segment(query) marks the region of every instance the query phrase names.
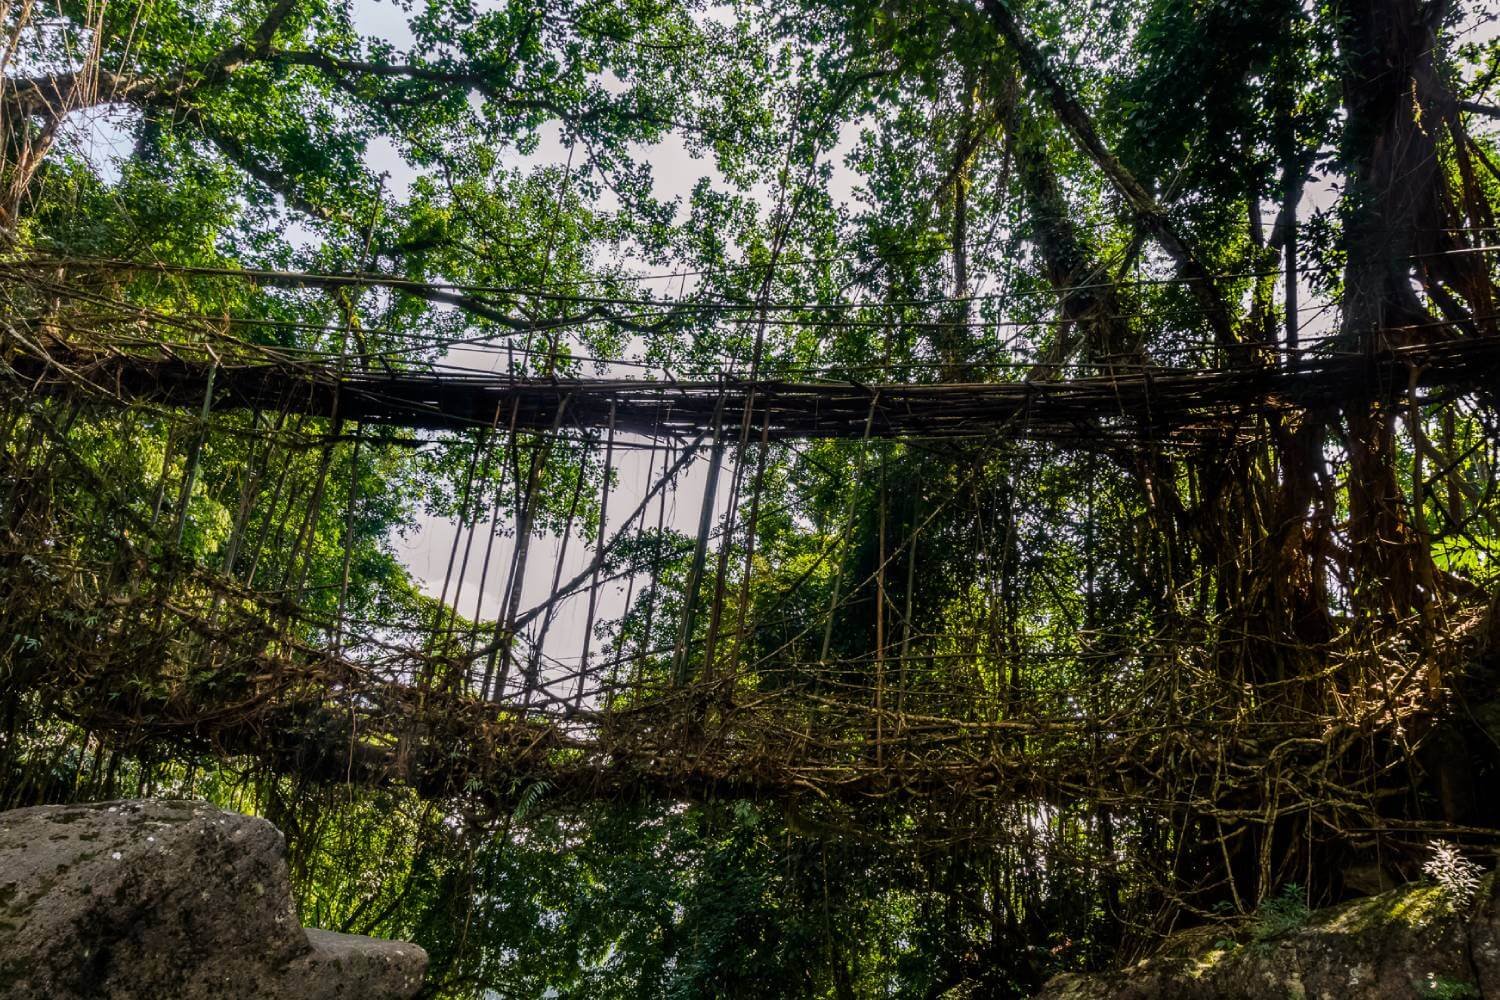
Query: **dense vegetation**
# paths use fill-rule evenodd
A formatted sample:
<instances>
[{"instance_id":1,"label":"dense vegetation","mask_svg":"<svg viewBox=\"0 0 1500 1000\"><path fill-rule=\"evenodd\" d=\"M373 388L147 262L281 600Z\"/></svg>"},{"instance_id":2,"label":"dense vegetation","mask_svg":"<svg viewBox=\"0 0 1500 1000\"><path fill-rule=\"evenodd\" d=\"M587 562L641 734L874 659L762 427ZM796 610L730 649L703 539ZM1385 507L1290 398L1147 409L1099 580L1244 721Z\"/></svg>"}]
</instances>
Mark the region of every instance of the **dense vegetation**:
<instances>
[{"instance_id":1,"label":"dense vegetation","mask_svg":"<svg viewBox=\"0 0 1500 1000\"><path fill-rule=\"evenodd\" d=\"M1433 836L1493 848L1500 804L1482 790L1500 774L1497 434L1493 353L1429 386L1422 353L1496 338L1499 63L1489 5L1438 0L1163 0L705 4L692 0L311 0L0 2L0 333L4 361L0 453L0 806L141 794L206 796L282 826L309 924L418 940L433 956L427 996L1026 996L1054 972L1127 960L1189 922L1235 919L1292 890L1313 905L1356 892L1363 866L1416 876ZM960 439L863 439L763 440L749 408L717 417L718 511L697 525L704 473L622 525L627 446L659 474L677 453L599 423L517 431L503 409L471 429L416 427L273 407L216 405L236 362L270 359L341 375L468 370L523 376L958 384L1171 377L1240 378L1233 405L1136 434L1107 409L1049 436L1015 422ZM208 372L201 409L130 397L89 365L150 355ZM1265 391L1257 374L1391 354L1401 377L1324 397ZM579 550L599 554L568 593L586 618L539 605L521 627L523 576L572 578ZM445 575L425 581L400 559L404 541L455 523ZM524 555L532 535L577 546L568 572ZM571 629L587 670L543 683Z\"/></svg>"}]
</instances>

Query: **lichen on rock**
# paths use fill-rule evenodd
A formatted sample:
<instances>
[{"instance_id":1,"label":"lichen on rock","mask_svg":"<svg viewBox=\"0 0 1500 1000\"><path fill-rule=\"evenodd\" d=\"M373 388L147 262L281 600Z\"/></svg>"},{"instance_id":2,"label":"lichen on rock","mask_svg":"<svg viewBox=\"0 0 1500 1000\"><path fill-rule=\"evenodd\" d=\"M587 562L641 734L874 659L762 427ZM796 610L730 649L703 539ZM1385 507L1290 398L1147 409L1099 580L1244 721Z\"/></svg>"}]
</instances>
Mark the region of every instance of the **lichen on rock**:
<instances>
[{"instance_id":1,"label":"lichen on rock","mask_svg":"<svg viewBox=\"0 0 1500 1000\"><path fill-rule=\"evenodd\" d=\"M196 802L155 800L30 808L0 813L0 1000L138 1000L224 998L239 1000L407 1000L421 987L426 954L416 945L301 928L293 906L282 835L270 823Z\"/></svg>"},{"instance_id":2,"label":"lichen on rock","mask_svg":"<svg viewBox=\"0 0 1500 1000\"><path fill-rule=\"evenodd\" d=\"M1473 903L1456 907L1436 885L1410 885L1309 913L1303 923L1272 938L1257 939L1252 925L1232 936L1223 929L1197 928L1172 938L1156 956L1114 972L1057 976L1038 995L1036 1000L1141 1000L1169 997L1186 1000L1456 1000L1463 998L1500 998L1500 885L1493 876L1484 881Z\"/></svg>"}]
</instances>

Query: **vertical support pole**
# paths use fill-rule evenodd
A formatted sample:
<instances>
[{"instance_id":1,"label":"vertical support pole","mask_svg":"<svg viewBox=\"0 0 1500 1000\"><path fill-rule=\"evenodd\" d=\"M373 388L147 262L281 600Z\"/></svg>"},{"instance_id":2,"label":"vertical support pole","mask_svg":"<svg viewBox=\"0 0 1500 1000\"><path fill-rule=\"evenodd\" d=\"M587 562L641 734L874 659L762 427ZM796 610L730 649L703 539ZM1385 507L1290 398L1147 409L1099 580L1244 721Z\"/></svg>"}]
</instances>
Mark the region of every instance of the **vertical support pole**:
<instances>
[{"instance_id":1,"label":"vertical support pole","mask_svg":"<svg viewBox=\"0 0 1500 1000\"><path fill-rule=\"evenodd\" d=\"M201 453L207 434L207 423L212 404L213 392L218 365L216 359L209 369L202 405L199 416L199 425L190 449L182 491L179 500L174 534L176 545L181 547L189 502L195 485L200 463Z\"/></svg>"},{"instance_id":2,"label":"vertical support pole","mask_svg":"<svg viewBox=\"0 0 1500 1000\"><path fill-rule=\"evenodd\" d=\"M448 592L453 583L453 573L459 547L464 536L464 523L468 520L473 494L473 484L480 453L486 449L486 430L482 429L476 435L466 471L459 509L459 514L454 537L446 563L443 586L440 592L434 625L433 644L434 652L438 652L437 644L441 642L441 634L444 630L442 623L445 617L443 609L448 604ZM454 604L455 609L459 597L455 595ZM459 578L461 583L463 571L460 570Z\"/></svg>"},{"instance_id":3,"label":"vertical support pole","mask_svg":"<svg viewBox=\"0 0 1500 1000\"><path fill-rule=\"evenodd\" d=\"M1284 174L1284 209L1287 221L1287 228L1284 248L1285 272L1285 309L1287 361L1289 367L1295 368L1299 362L1298 245L1297 200L1301 187L1298 178L1292 173L1290 160Z\"/></svg>"},{"instance_id":4,"label":"vertical support pole","mask_svg":"<svg viewBox=\"0 0 1500 1000\"><path fill-rule=\"evenodd\" d=\"M620 629L617 633L614 654L609 660L610 668L609 678L603 682L604 700L604 709L607 715L612 707L612 698L617 688L620 668L626 662L624 624L630 613L633 603L638 570L633 564L627 579ZM649 506L649 492L635 516L622 525L622 532L634 521L634 534L638 540L644 529L646 516ZM651 473L655 466L655 456L659 441L660 420L654 430L645 467L648 485ZM663 479L666 466L663 465Z\"/></svg>"},{"instance_id":5,"label":"vertical support pole","mask_svg":"<svg viewBox=\"0 0 1500 1000\"><path fill-rule=\"evenodd\" d=\"M465 673L465 683L468 687L473 681L473 647L477 639L478 625L493 552L499 517L499 509L505 486L505 459L502 455L494 489L488 522L488 535L480 577L477 587L468 645L471 654ZM520 397L516 397L512 405L505 448L512 448L515 437ZM480 701L488 700L494 662L494 657L488 657L479 694ZM496 421L500 410L500 402L496 403Z\"/></svg>"},{"instance_id":6,"label":"vertical support pole","mask_svg":"<svg viewBox=\"0 0 1500 1000\"><path fill-rule=\"evenodd\" d=\"M291 579L289 591L293 600L300 602L303 589L312 561L307 552L314 536L329 473L338 441L342 435L343 416L335 416L332 429L320 455L318 471L313 490L301 525L299 529L283 580ZM290 576L294 565L296 569L295 576Z\"/></svg>"},{"instance_id":7,"label":"vertical support pole","mask_svg":"<svg viewBox=\"0 0 1500 1000\"><path fill-rule=\"evenodd\" d=\"M734 643L730 657L731 668L737 674L740 655L745 639L751 584L766 460L768 453L771 406L767 405L763 420L752 492L751 506L747 523L747 541L742 578L740 583Z\"/></svg>"},{"instance_id":8,"label":"vertical support pole","mask_svg":"<svg viewBox=\"0 0 1500 1000\"><path fill-rule=\"evenodd\" d=\"M853 532L858 498L859 483L865 468L866 454L865 450L881 394L878 389L872 394L871 402L861 439L861 450L859 454L844 527L840 538L839 547L846 543ZM835 577L819 658L820 666L826 666L830 650L834 619L841 601L844 568L841 553Z\"/></svg>"},{"instance_id":9,"label":"vertical support pole","mask_svg":"<svg viewBox=\"0 0 1500 1000\"><path fill-rule=\"evenodd\" d=\"M596 558L590 578L589 597L577 683L572 702L572 708L574 712L579 710L584 692L590 657L592 636L598 601L599 577L602 561ZM597 536L597 544L602 546L606 537L615 432L616 401L611 399L610 407Z\"/></svg>"},{"instance_id":10,"label":"vertical support pole","mask_svg":"<svg viewBox=\"0 0 1500 1000\"><path fill-rule=\"evenodd\" d=\"M664 532L667 495L669 491L664 485L660 495L655 538L656 544L652 560L650 579L650 588L635 672L635 688L639 691L647 656L649 652L660 588L661 564L661 542ZM672 457L673 447L669 440L663 454L662 479L666 480L668 464Z\"/></svg>"},{"instance_id":11,"label":"vertical support pole","mask_svg":"<svg viewBox=\"0 0 1500 1000\"><path fill-rule=\"evenodd\" d=\"M528 468L528 476L517 517L516 546L505 589L505 598L496 625L500 668L495 690L497 699L502 698L512 662L514 643L514 622L519 612L529 547L534 510L534 496L547 455L558 434L571 396L566 394L560 399L551 429L544 443L538 443L532 453ZM491 653L489 670L493 665L497 653Z\"/></svg>"},{"instance_id":12,"label":"vertical support pole","mask_svg":"<svg viewBox=\"0 0 1500 1000\"><path fill-rule=\"evenodd\" d=\"M886 464L881 462L878 507L878 543L877 580L875 664L876 679L875 703L876 719L876 757L877 767L884 766L883 737L885 651L885 610L886 604L885 565L887 556L886 539Z\"/></svg>"},{"instance_id":13,"label":"vertical support pole","mask_svg":"<svg viewBox=\"0 0 1500 1000\"><path fill-rule=\"evenodd\" d=\"M570 499L549 593L553 599L544 612L527 668L531 674L539 676L545 643L556 617L558 604L555 599L558 592L579 504L581 500L583 481L582 462ZM593 443L591 438L584 441L585 450ZM523 703L523 707L530 704L529 695Z\"/></svg>"},{"instance_id":14,"label":"vertical support pole","mask_svg":"<svg viewBox=\"0 0 1500 1000\"><path fill-rule=\"evenodd\" d=\"M913 598L918 536L920 532L918 517L920 510L920 494L913 501L910 538L908 552L901 643L900 641L897 705L898 729L904 729L904 716L907 685L907 672L912 628Z\"/></svg>"},{"instance_id":15,"label":"vertical support pole","mask_svg":"<svg viewBox=\"0 0 1500 1000\"><path fill-rule=\"evenodd\" d=\"M724 444L721 434L722 416L725 398L721 391L713 422L713 442L707 480L705 485L697 538L684 597L684 609L677 642L673 650L672 681L674 686L681 686L686 680L688 647L691 641L698 594L705 562L708 537L712 526L718 481L724 453Z\"/></svg>"},{"instance_id":16,"label":"vertical support pole","mask_svg":"<svg viewBox=\"0 0 1500 1000\"><path fill-rule=\"evenodd\" d=\"M335 634L334 649L336 656L342 652L347 604L354 548L355 524L359 501L359 463L361 446L363 438L363 423L356 425L355 440L351 455L348 506L346 517L343 560L341 574L339 597L335 617Z\"/></svg>"},{"instance_id":17,"label":"vertical support pole","mask_svg":"<svg viewBox=\"0 0 1500 1000\"><path fill-rule=\"evenodd\" d=\"M260 415L257 409L251 427L257 431L255 443L263 443L264 447L259 454L259 462L255 463L256 455L253 447L247 462L250 471L243 489L241 500L226 548L223 565L226 574L231 580L236 578L235 568L254 506L254 501L269 465L270 455L287 416L287 410L284 404L274 424L266 431L260 431Z\"/></svg>"}]
</instances>

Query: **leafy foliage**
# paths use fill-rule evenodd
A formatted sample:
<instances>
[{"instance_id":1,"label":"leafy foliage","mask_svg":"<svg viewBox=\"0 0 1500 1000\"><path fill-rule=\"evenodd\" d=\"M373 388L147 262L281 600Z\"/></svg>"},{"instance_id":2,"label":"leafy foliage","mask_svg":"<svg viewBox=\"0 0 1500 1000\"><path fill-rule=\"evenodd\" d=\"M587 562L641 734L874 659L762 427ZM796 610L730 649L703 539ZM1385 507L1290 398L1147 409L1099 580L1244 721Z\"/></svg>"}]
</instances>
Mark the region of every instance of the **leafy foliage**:
<instances>
[{"instance_id":1,"label":"leafy foliage","mask_svg":"<svg viewBox=\"0 0 1500 1000\"><path fill-rule=\"evenodd\" d=\"M1258 942L1284 935L1341 890L1340 867L1370 844L1398 851L1405 822L1500 825L1482 782L1500 770L1483 700L1495 661L1496 426L1491 389L1425 386L1410 393L1324 401L1273 397L1197 451L1157 437L1112 450L1113 412L1081 422L1078 449L1043 449L1013 426L979 439L758 441L756 426L725 413L717 439L735 443L710 531L651 506L604 554L603 506L636 484L601 458L602 426L510 433L502 410L467 431L418 431L281 409L112 407L99 392L44 394L9 376L0 424L1 803L150 794L201 796L266 815L285 829L306 920L327 927L416 938L433 956L430 996L1025 996L1054 972L1137 956L1185 918L1251 907ZM6 7L0 118L0 324L7 365L58 348L220 361L307 356L361 376L456 367L546 380L629 371L659 379L816 378L861 386L1220 373L1253 385L1325 355L1495 336L1493 85L1498 61L1477 3L1434 23L1409 0L1348 5L1203 1L784 3L268 0ZM630 596L579 626L541 605L524 635L509 635L503 606L523 537L600 553L598 575ZM590 635L609 693L528 729L552 623ZM748 731L765 757L883 776L892 792L804 784L770 789L729 768ZM484 567L482 582L422 579L403 544L455 522L451 560ZM597 716L632 719L642 740L599 765L574 736ZM1442 847L1428 871L1458 898L1474 891L1468 862ZM507 746L497 731L536 751L538 774L485 771ZM219 736L271 691L294 708ZM710 780L654 788L648 779L700 759ZM936 749L924 772L889 764L901 741ZM1281 269L1295 265L1306 301L1292 314ZM696 466L671 504L700 502ZM763 729L733 728L766 705Z\"/></svg>"}]
</instances>

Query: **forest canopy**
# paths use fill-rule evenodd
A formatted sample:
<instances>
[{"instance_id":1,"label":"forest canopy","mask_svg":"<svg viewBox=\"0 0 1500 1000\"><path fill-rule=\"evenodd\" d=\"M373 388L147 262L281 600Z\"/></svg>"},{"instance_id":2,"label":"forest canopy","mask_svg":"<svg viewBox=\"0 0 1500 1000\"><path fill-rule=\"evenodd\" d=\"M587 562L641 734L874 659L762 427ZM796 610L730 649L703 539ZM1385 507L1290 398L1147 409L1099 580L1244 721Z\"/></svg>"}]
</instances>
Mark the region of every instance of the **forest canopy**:
<instances>
[{"instance_id":1,"label":"forest canopy","mask_svg":"<svg viewBox=\"0 0 1500 1000\"><path fill-rule=\"evenodd\" d=\"M1276 898L1326 904L1360 893L1362 869L1415 878L1436 837L1493 853L1500 835L1500 589L1496 198L1500 198L1500 51L1494 4L1440 0L920 0L912 3L649 0L0 1L0 808L138 795L205 798L271 819L285 832L304 920L322 927L414 939L432 955L426 997L1030 996L1051 974L1137 959L1182 926L1240 920Z\"/></svg>"}]
</instances>

